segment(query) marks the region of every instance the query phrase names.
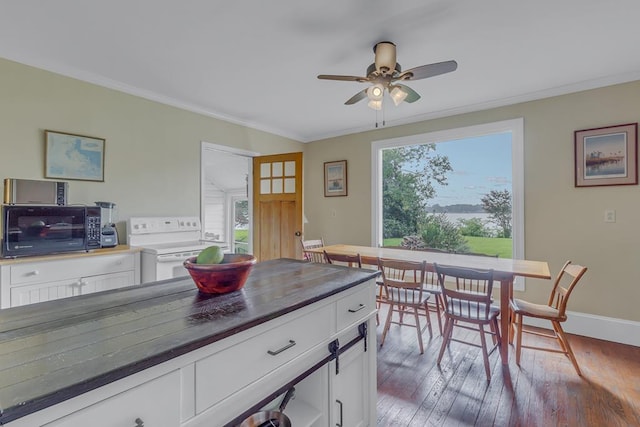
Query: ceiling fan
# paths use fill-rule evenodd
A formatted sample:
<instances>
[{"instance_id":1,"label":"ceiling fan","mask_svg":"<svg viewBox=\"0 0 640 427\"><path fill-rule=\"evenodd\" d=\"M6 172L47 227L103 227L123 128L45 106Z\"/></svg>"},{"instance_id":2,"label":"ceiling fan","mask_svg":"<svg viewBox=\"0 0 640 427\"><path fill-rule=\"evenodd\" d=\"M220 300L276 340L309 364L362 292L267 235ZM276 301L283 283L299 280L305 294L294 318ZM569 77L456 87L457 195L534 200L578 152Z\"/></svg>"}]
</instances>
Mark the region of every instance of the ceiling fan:
<instances>
[{"instance_id":1,"label":"ceiling fan","mask_svg":"<svg viewBox=\"0 0 640 427\"><path fill-rule=\"evenodd\" d=\"M317 79L345 81L354 81L364 83L371 83L372 85L356 94L344 103L347 105L352 105L365 98L369 98L368 107L380 111L385 89L388 93L396 106L403 102L412 103L420 99L420 95L409 87L398 82L410 81L427 78L455 71L457 67L457 62L453 60L419 66L402 72L400 64L396 63L396 45L388 40L376 44L373 48L376 60L367 68L366 77L335 75L318 75Z\"/></svg>"}]
</instances>

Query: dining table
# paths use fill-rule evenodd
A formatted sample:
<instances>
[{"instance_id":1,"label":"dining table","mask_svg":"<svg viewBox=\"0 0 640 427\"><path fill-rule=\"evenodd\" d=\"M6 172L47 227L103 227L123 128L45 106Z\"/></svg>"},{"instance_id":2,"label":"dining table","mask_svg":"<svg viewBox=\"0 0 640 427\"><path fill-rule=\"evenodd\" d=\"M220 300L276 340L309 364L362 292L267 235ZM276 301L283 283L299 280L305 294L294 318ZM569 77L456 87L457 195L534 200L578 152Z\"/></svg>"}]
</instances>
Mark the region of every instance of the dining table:
<instances>
[{"instance_id":1,"label":"dining table","mask_svg":"<svg viewBox=\"0 0 640 427\"><path fill-rule=\"evenodd\" d=\"M432 269L434 263L450 266L494 271L494 277L500 284L500 306L502 310L508 310L510 300L513 296L513 285L516 277L551 279L548 263L543 261L503 258L488 256L417 250L406 248L373 247L344 244L335 244L308 250L312 252L323 253L323 252L347 255L354 255L359 254L363 264L377 266L379 258L419 262L426 261L427 267ZM500 327L503 337L500 344L500 355L503 366L508 364L508 338L510 323L508 315L500 315Z\"/></svg>"}]
</instances>

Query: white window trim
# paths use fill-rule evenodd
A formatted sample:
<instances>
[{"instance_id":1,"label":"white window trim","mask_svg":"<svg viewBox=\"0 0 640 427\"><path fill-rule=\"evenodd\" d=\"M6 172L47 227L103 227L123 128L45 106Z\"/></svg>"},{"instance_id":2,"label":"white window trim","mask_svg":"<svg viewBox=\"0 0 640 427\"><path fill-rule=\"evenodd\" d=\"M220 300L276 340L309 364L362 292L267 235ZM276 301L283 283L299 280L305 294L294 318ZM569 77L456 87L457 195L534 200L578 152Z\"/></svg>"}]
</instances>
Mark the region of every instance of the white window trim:
<instances>
[{"instance_id":1,"label":"white window trim","mask_svg":"<svg viewBox=\"0 0 640 427\"><path fill-rule=\"evenodd\" d=\"M228 239L230 249L232 253L235 253L235 202L243 200L249 200L245 189L240 189L236 190L230 190L225 194L226 198L226 202L227 210L226 216L227 220L226 227L229 238Z\"/></svg>"},{"instance_id":2,"label":"white window trim","mask_svg":"<svg viewBox=\"0 0 640 427\"><path fill-rule=\"evenodd\" d=\"M524 226L524 118L513 119L483 124L445 130L384 140L372 141L371 159L372 183L372 222L371 243L373 247L382 244L382 177L381 171L382 161L381 149L411 145L442 142L508 132L512 133L512 194L514 255L514 259L525 259L524 249L525 245ZM514 282L514 290L524 290L524 280L517 278Z\"/></svg>"}]
</instances>

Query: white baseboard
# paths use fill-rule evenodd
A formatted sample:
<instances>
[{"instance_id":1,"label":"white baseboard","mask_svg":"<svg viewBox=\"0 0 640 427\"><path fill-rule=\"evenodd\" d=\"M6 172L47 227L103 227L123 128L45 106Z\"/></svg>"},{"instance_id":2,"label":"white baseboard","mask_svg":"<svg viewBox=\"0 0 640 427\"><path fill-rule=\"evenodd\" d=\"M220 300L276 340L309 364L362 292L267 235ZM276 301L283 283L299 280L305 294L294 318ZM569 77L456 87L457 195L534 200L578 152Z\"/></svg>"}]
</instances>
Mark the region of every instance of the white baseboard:
<instances>
[{"instance_id":1,"label":"white baseboard","mask_svg":"<svg viewBox=\"0 0 640 427\"><path fill-rule=\"evenodd\" d=\"M566 311L568 319L562 325L564 330L568 333L625 344L636 346L640 347L640 322L608 317L583 313ZM550 322L540 319L525 317L525 324L548 329L552 328Z\"/></svg>"}]
</instances>

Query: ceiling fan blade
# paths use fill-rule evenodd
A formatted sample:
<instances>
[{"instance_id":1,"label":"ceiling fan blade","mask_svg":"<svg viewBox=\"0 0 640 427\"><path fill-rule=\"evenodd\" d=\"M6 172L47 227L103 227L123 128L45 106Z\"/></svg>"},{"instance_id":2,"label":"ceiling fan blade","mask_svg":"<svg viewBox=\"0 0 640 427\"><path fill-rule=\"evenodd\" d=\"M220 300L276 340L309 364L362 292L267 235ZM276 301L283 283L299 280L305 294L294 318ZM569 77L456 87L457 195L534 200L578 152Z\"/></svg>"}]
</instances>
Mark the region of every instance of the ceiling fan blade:
<instances>
[{"instance_id":1,"label":"ceiling fan blade","mask_svg":"<svg viewBox=\"0 0 640 427\"><path fill-rule=\"evenodd\" d=\"M330 80L347 81L365 82L369 81L368 78L364 77L355 76L333 75L318 75L317 78L320 79Z\"/></svg>"},{"instance_id":2,"label":"ceiling fan blade","mask_svg":"<svg viewBox=\"0 0 640 427\"><path fill-rule=\"evenodd\" d=\"M345 105L350 105L354 104L367 97L367 89L365 89L361 91L355 94L355 95L345 102Z\"/></svg>"},{"instance_id":3,"label":"ceiling fan blade","mask_svg":"<svg viewBox=\"0 0 640 427\"><path fill-rule=\"evenodd\" d=\"M405 85L399 84L397 84L397 86L407 93L407 97L403 100L408 103L412 103L420 99L421 97L419 94L409 87Z\"/></svg>"},{"instance_id":4,"label":"ceiling fan blade","mask_svg":"<svg viewBox=\"0 0 640 427\"><path fill-rule=\"evenodd\" d=\"M443 62L430 64L417 67L407 70L400 74L397 78L399 80L415 80L427 78L455 71L458 65L456 61L452 60Z\"/></svg>"}]
</instances>

